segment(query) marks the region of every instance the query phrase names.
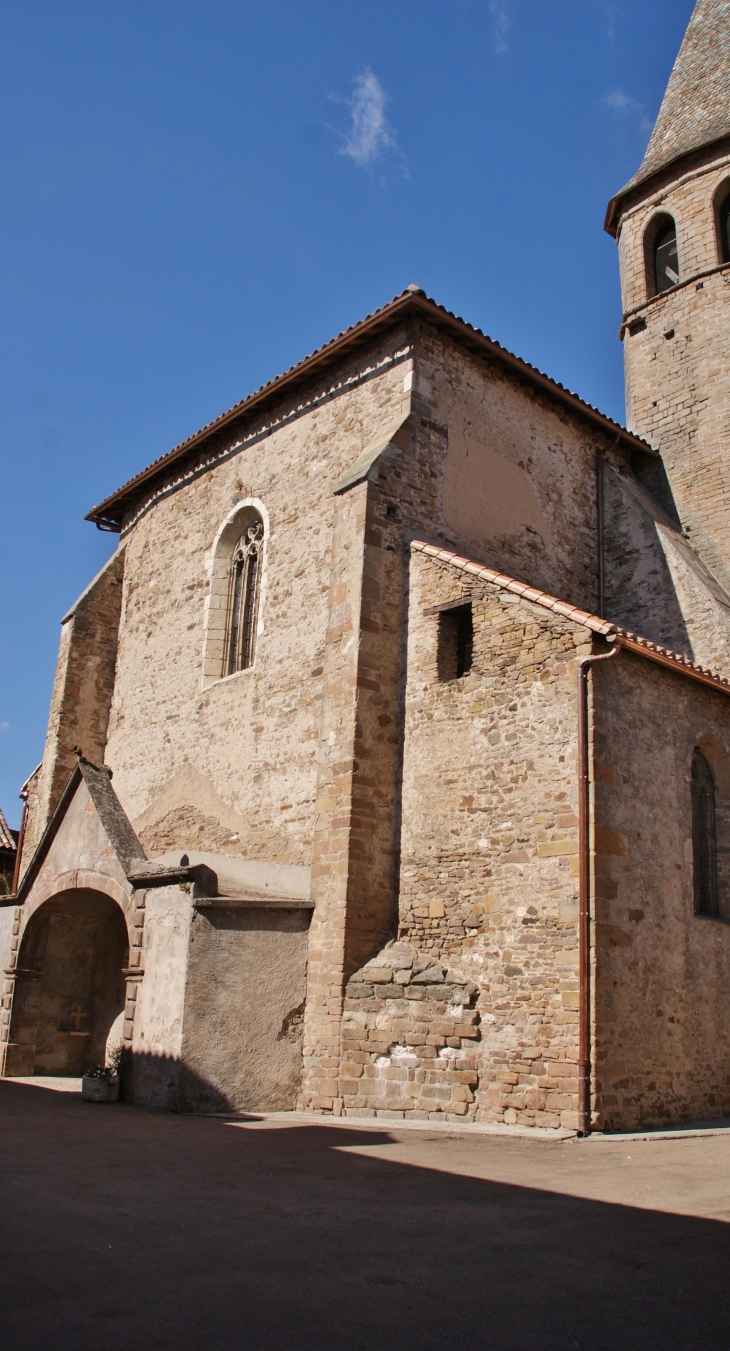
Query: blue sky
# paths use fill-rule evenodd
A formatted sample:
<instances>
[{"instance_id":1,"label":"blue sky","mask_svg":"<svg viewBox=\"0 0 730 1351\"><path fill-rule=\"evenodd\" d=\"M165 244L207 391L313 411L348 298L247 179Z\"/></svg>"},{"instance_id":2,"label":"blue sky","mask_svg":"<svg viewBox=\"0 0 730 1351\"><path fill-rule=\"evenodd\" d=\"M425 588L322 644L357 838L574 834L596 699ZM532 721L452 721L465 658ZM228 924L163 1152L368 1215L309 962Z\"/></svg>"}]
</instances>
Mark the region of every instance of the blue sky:
<instances>
[{"instance_id":1,"label":"blue sky","mask_svg":"<svg viewBox=\"0 0 730 1351\"><path fill-rule=\"evenodd\" d=\"M255 0L6 0L0 3L0 391L2 647L0 666L0 804L12 826L19 823L17 791L42 754L61 617L116 543L82 519L91 506L153 459L247 393L413 283L616 418L624 419L616 246L601 229L606 201L638 168L693 0Z\"/></svg>"}]
</instances>

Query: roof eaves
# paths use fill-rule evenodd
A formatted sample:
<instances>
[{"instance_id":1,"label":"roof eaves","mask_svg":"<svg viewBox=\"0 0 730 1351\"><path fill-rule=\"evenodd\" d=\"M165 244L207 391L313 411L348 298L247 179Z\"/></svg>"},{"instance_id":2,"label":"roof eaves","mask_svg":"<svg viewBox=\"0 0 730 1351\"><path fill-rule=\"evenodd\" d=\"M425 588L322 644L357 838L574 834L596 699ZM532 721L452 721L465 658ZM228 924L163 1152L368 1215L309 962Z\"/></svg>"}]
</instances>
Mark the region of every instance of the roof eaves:
<instances>
[{"instance_id":1,"label":"roof eaves","mask_svg":"<svg viewBox=\"0 0 730 1351\"><path fill-rule=\"evenodd\" d=\"M234 421L311 376L382 330L393 327L396 323L420 317L448 331L456 340L473 350L497 360L598 426L606 433L624 441L634 449L653 455L658 453L651 445L548 376L433 300L417 287L410 287L385 305L339 335L235 405L159 458L92 509L85 519L116 529L123 514L123 503L178 459L200 446L207 438L223 430Z\"/></svg>"},{"instance_id":2,"label":"roof eaves","mask_svg":"<svg viewBox=\"0 0 730 1351\"><path fill-rule=\"evenodd\" d=\"M616 625L559 600L551 595L460 555L453 551L429 544L420 540L412 540L411 549L477 578L491 583L524 599L540 605L598 633L608 636L617 632Z\"/></svg>"},{"instance_id":3,"label":"roof eaves","mask_svg":"<svg viewBox=\"0 0 730 1351\"><path fill-rule=\"evenodd\" d=\"M613 641L622 647L657 663L686 675L730 695L730 680L656 643L546 593L449 550L418 540L411 540L411 549L444 564L454 567L472 577L477 577L536 604Z\"/></svg>"},{"instance_id":4,"label":"roof eaves","mask_svg":"<svg viewBox=\"0 0 730 1351\"><path fill-rule=\"evenodd\" d=\"M627 199L640 190L647 196L661 187L662 181L672 171L674 176L683 161L691 161L700 150L707 150L708 158L719 151L719 147L730 144L730 134L726 133L710 143L701 141L695 146L683 149L675 156L663 163L649 168L643 173L641 169L609 200L604 220L604 230L615 238L617 234L621 216Z\"/></svg>"}]
</instances>

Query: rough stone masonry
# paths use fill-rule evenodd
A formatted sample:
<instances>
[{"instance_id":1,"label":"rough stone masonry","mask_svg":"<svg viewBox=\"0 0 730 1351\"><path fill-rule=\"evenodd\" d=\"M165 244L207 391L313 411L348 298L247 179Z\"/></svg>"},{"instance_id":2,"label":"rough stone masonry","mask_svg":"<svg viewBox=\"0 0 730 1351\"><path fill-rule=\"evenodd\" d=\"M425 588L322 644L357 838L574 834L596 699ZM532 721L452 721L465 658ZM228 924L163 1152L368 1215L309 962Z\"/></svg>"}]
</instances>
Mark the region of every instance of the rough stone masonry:
<instances>
[{"instance_id":1,"label":"rough stone masonry","mask_svg":"<svg viewBox=\"0 0 730 1351\"><path fill-rule=\"evenodd\" d=\"M89 520L119 535L119 548L64 618L43 763L27 782L19 887L0 903L2 1073L76 1072L122 1041L125 1095L152 1108L213 1111L303 1108L314 1112L611 1130L730 1113L730 836L730 515L728 330L730 299L730 32L726 0L699 0L641 170L610 203L606 226L619 239L629 428L621 427L412 286L158 459L89 513ZM679 272L659 269L660 239Z\"/></svg>"}]
</instances>

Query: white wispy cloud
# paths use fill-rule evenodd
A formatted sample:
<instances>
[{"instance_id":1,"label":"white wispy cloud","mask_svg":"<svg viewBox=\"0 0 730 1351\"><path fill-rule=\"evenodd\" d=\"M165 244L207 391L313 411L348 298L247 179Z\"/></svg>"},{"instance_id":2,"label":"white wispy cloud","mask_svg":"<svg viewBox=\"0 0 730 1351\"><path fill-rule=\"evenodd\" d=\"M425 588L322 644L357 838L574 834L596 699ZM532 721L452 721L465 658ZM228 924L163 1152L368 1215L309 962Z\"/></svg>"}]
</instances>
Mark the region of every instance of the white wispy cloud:
<instances>
[{"instance_id":1,"label":"white wispy cloud","mask_svg":"<svg viewBox=\"0 0 730 1351\"><path fill-rule=\"evenodd\" d=\"M10 725L8 721L0 721L0 732L4 731L9 729Z\"/></svg>"},{"instance_id":2,"label":"white wispy cloud","mask_svg":"<svg viewBox=\"0 0 730 1351\"><path fill-rule=\"evenodd\" d=\"M348 156L360 167L368 168L387 151L396 148L395 136L385 116L386 92L372 69L366 68L355 77L352 98L341 101L346 103L350 111L350 125L338 153Z\"/></svg>"},{"instance_id":3,"label":"white wispy cloud","mask_svg":"<svg viewBox=\"0 0 730 1351\"><path fill-rule=\"evenodd\" d=\"M607 22L607 29L609 40L613 41L616 31L616 26L617 20L621 14L620 8L609 0L603 0L601 8Z\"/></svg>"},{"instance_id":4,"label":"white wispy cloud","mask_svg":"<svg viewBox=\"0 0 730 1351\"><path fill-rule=\"evenodd\" d=\"M493 46L496 54L500 54L507 50L506 35L511 23L505 0L490 0L489 6L493 22Z\"/></svg>"},{"instance_id":5,"label":"white wispy cloud","mask_svg":"<svg viewBox=\"0 0 730 1351\"><path fill-rule=\"evenodd\" d=\"M646 115L645 106L621 89L617 88L602 99L601 104L620 116L639 118L640 131L648 133L652 128L651 119Z\"/></svg>"},{"instance_id":6,"label":"white wispy cloud","mask_svg":"<svg viewBox=\"0 0 730 1351\"><path fill-rule=\"evenodd\" d=\"M620 88L613 91L602 99L604 105L619 113L627 113L641 110L642 105Z\"/></svg>"}]
</instances>

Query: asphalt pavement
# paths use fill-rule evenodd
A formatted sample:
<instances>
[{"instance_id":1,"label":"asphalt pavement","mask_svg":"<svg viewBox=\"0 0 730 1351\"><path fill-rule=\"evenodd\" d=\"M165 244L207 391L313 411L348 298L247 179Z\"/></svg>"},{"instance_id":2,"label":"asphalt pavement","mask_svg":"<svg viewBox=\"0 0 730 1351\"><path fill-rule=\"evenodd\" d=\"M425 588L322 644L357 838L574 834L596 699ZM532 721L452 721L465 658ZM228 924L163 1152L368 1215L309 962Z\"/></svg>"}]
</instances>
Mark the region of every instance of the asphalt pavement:
<instances>
[{"instance_id":1,"label":"asphalt pavement","mask_svg":"<svg viewBox=\"0 0 730 1351\"><path fill-rule=\"evenodd\" d=\"M730 1344L730 1130L659 1139L536 1139L389 1125L376 1130L359 1121L336 1124L285 1116L247 1121L149 1113L130 1106L84 1104L77 1092L3 1079L0 1083L0 1342L1 1351L196 1350L235 1351L629 1351L728 1351Z\"/></svg>"}]
</instances>

